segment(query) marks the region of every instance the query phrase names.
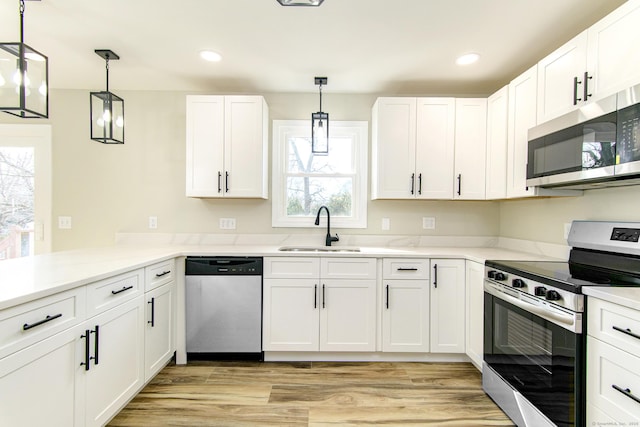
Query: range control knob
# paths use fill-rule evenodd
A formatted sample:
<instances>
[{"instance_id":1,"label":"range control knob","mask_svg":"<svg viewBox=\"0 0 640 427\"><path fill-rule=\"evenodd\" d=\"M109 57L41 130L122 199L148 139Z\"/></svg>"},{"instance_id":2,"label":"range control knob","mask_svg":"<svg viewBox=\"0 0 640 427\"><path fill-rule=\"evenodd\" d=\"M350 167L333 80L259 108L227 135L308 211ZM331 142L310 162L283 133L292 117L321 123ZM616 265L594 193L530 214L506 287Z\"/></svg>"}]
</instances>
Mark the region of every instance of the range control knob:
<instances>
[{"instance_id":1,"label":"range control knob","mask_svg":"<svg viewBox=\"0 0 640 427\"><path fill-rule=\"evenodd\" d=\"M545 287L539 286L534 288L534 294L537 296L541 296L546 297L547 295L547 290Z\"/></svg>"},{"instance_id":2,"label":"range control knob","mask_svg":"<svg viewBox=\"0 0 640 427\"><path fill-rule=\"evenodd\" d=\"M526 283L521 279L513 279L512 282L512 287L517 288L522 288L526 287Z\"/></svg>"},{"instance_id":3,"label":"range control knob","mask_svg":"<svg viewBox=\"0 0 640 427\"><path fill-rule=\"evenodd\" d=\"M552 301L557 301L561 299L561 295L557 291L553 290L548 290L546 293L546 299Z\"/></svg>"},{"instance_id":4,"label":"range control knob","mask_svg":"<svg viewBox=\"0 0 640 427\"><path fill-rule=\"evenodd\" d=\"M500 281L504 281L508 278L507 277L504 273L500 272L496 272L495 275L495 280Z\"/></svg>"},{"instance_id":5,"label":"range control knob","mask_svg":"<svg viewBox=\"0 0 640 427\"><path fill-rule=\"evenodd\" d=\"M497 272L495 270L491 270L487 272L487 274L488 278L493 279L495 279L495 276Z\"/></svg>"}]
</instances>

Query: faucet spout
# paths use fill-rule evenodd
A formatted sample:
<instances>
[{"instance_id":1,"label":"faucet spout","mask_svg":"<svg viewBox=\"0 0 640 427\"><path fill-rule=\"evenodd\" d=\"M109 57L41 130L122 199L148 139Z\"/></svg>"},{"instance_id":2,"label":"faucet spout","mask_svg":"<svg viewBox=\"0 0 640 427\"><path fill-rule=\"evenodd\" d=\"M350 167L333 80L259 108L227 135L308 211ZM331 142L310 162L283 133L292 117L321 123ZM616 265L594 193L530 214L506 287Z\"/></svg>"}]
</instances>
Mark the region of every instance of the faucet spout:
<instances>
[{"instance_id":1,"label":"faucet spout","mask_svg":"<svg viewBox=\"0 0 640 427\"><path fill-rule=\"evenodd\" d=\"M327 232L325 242L325 246L331 246L331 243L339 241L339 236L336 234L335 236L331 236L330 229L330 213L327 207L323 205L319 209L315 221L315 225L319 227L320 221L320 215L323 209L326 211L327 217Z\"/></svg>"}]
</instances>

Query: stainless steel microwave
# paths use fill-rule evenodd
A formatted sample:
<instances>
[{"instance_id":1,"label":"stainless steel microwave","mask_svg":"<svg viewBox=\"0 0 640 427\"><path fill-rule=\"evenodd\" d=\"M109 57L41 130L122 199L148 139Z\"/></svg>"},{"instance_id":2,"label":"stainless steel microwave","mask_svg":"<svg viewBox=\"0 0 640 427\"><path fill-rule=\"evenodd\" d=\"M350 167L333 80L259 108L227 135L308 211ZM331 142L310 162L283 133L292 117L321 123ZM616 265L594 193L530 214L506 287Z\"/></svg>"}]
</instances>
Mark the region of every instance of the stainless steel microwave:
<instances>
[{"instance_id":1,"label":"stainless steel microwave","mask_svg":"<svg viewBox=\"0 0 640 427\"><path fill-rule=\"evenodd\" d=\"M582 189L635 184L640 183L640 84L580 108L529 130L528 141L527 185L551 188Z\"/></svg>"}]
</instances>

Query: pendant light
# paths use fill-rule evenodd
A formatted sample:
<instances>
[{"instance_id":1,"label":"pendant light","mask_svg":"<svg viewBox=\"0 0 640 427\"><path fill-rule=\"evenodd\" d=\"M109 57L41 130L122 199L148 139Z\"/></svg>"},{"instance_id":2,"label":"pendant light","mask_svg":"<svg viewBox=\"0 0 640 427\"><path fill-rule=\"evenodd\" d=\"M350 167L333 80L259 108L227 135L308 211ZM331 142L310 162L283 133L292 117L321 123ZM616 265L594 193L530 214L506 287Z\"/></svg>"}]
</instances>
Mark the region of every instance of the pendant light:
<instances>
[{"instance_id":1,"label":"pendant light","mask_svg":"<svg viewBox=\"0 0 640 427\"><path fill-rule=\"evenodd\" d=\"M322 111L322 86L327 84L327 77L315 77L315 84L319 86L319 91L320 107L319 112L312 113L312 154L317 155L328 155L329 127L329 114Z\"/></svg>"},{"instance_id":2,"label":"pendant light","mask_svg":"<svg viewBox=\"0 0 640 427\"><path fill-rule=\"evenodd\" d=\"M24 43L24 19L25 5L24 0L20 0L19 4L20 22L20 42L0 43L0 110L22 118L48 118L48 58Z\"/></svg>"},{"instance_id":3,"label":"pendant light","mask_svg":"<svg viewBox=\"0 0 640 427\"><path fill-rule=\"evenodd\" d=\"M95 50L96 54L104 59L106 63L106 90L99 92L90 92L91 139L106 144L124 144L124 100L109 91L109 60L120 60L119 56L110 50Z\"/></svg>"}]
</instances>

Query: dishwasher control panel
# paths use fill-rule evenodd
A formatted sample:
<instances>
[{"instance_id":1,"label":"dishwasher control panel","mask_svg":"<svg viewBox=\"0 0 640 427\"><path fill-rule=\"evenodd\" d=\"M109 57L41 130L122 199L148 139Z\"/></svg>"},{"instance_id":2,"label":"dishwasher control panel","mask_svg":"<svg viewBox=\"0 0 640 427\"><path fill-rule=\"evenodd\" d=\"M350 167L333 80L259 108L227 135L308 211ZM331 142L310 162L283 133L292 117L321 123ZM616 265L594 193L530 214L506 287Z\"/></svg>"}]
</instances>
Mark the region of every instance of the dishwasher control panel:
<instances>
[{"instance_id":1,"label":"dishwasher control panel","mask_svg":"<svg viewBox=\"0 0 640 427\"><path fill-rule=\"evenodd\" d=\"M263 271L263 259L259 257L187 257L186 261L185 270L186 275L262 275Z\"/></svg>"}]
</instances>

